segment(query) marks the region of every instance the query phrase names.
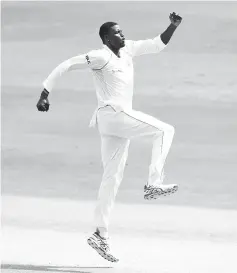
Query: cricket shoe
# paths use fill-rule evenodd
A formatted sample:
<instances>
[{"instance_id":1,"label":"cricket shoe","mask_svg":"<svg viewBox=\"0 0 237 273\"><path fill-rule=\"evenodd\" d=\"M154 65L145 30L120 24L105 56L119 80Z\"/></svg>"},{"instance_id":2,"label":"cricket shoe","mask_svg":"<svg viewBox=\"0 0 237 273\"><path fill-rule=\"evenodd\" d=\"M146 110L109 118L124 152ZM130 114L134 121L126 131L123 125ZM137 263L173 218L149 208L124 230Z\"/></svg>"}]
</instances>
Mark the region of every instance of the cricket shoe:
<instances>
[{"instance_id":1,"label":"cricket shoe","mask_svg":"<svg viewBox=\"0 0 237 273\"><path fill-rule=\"evenodd\" d=\"M109 245L107 239L102 237L97 233L96 232L90 237L89 237L87 241L90 246L97 251L99 255L100 255L105 259L111 262L117 262L120 260L116 258L111 254Z\"/></svg>"},{"instance_id":2,"label":"cricket shoe","mask_svg":"<svg viewBox=\"0 0 237 273\"><path fill-rule=\"evenodd\" d=\"M150 200L160 198L158 197L169 195L176 192L178 189L178 185L176 184L171 184L165 185L162 184L158 185L145 185L144 188L144 199Z\"/></svg>"}]
</instances>

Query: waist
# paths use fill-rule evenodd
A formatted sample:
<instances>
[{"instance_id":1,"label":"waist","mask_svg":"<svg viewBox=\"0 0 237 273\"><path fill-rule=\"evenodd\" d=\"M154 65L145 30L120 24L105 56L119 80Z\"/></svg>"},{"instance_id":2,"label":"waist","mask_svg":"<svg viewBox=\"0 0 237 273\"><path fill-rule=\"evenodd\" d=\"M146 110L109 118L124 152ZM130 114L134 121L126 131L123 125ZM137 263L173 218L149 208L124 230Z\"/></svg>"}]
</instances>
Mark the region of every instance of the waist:
<instances>
[{"instance_id":1,"label":"waist","mask_svg":"<svg viewBox=\"0 0 237 273\"><path fill-rule=\"evenodd\" d=\"M117 102L110 100L106 100L108 101L98 101L98 105L94 112L93 116L92 116L89 127L95 127L97 124L97 114L99 110L100 109L107 106L110 106L117 112L132 110L132 103L125 103Z\"/></svg>"},{"instance_id":2,"label":"waist","mask_svg":"<svg viewBox=\"0 0 237 273\"><path fill-rule=\"evenodd\" d=\"M108 105L112 107L117 111L122 111L126 109L132 109L132 102L117 101L111 100L106 100L104 101L98 101L98 104L97 109L99 109L100 108Z\"/></svg>"}]
</instances>

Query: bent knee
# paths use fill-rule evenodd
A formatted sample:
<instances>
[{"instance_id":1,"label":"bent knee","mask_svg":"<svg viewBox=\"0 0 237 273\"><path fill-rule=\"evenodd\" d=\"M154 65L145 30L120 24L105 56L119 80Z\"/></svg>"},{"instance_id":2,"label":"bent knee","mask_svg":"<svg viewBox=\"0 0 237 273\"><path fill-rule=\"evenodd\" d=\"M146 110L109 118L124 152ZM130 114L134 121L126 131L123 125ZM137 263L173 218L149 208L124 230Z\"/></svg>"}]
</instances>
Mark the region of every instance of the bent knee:
<instances>
[{"instance_id":1,"label":"bent knee","mask_svg":"<svg viewBox=\"0 0 237 273\"><path fill-rule=\"evenodd\" d=\"M167 135L169 135L173 137L175 132L175 128L172 125L168 124L163 124L163 126L161 127L157 127L155 133L156 136L160 136L164 134Z\"/></svg>"},{"instance_id":2,"label":"bent knee","mask_svg":"<svg viewBox=\"0 0 237 273\"><path fill-rule=\"evenodd\" d=\"M168 125L167 123L167 127L164 129L164 133L171 135L169 136L174 136L175 130L175 129L172 125Z\"/></svg>"},{"instance_id":3,"label":"bent knee","mask_svg":"<svg viewBox=\"0 0 237 273\"><path fill-rule=\"evenodd\" d=\"M175 131L175 130L174 126L170 125L170 130L173 135L174 135Z\"/></svg>"}]
</instances>

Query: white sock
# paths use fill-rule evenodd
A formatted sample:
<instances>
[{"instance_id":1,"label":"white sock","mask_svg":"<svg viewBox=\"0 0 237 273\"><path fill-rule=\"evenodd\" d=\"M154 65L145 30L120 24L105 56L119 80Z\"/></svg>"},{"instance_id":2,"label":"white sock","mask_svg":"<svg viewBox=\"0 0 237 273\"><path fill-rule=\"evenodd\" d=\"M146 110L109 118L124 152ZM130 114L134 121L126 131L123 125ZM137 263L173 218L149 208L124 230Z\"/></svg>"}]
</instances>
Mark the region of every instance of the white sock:
<instances>
[{"instance_id":1,"label":"white sock","mask_svg":"<svg viewBox=\"0 0 237 273\"><path fill-rule=\"evenodd\" d=\"M99 227L99 228L96 229L96 231L102 238L107 239L108 239L109 235L108 237L108 231L104 228Z\"/></svg>"}]
</instances>

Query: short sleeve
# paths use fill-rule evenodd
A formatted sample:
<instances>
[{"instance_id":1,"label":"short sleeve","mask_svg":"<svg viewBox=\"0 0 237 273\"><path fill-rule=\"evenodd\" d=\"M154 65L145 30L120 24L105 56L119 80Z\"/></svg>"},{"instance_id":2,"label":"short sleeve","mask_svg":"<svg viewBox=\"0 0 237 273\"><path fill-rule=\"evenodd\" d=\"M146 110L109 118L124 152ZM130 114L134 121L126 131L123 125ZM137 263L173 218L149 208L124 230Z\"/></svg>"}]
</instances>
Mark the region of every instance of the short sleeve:
<instances>
[{"instance_id":1,"label":"short sleeve","mask_svg":"<svg viewBox=\"0 0 237 273\"><path fill-rule=\"evenodd\" d=\"M133 57L142 55L147 54L158 53L163 50L166 46L162 41L159 34L159 36L156 37L152 39L140 40L136 41L132 41L130 40L126 41L126 45L128 49L128 50L132 56Z\"/></svg>"}]
</instances>

